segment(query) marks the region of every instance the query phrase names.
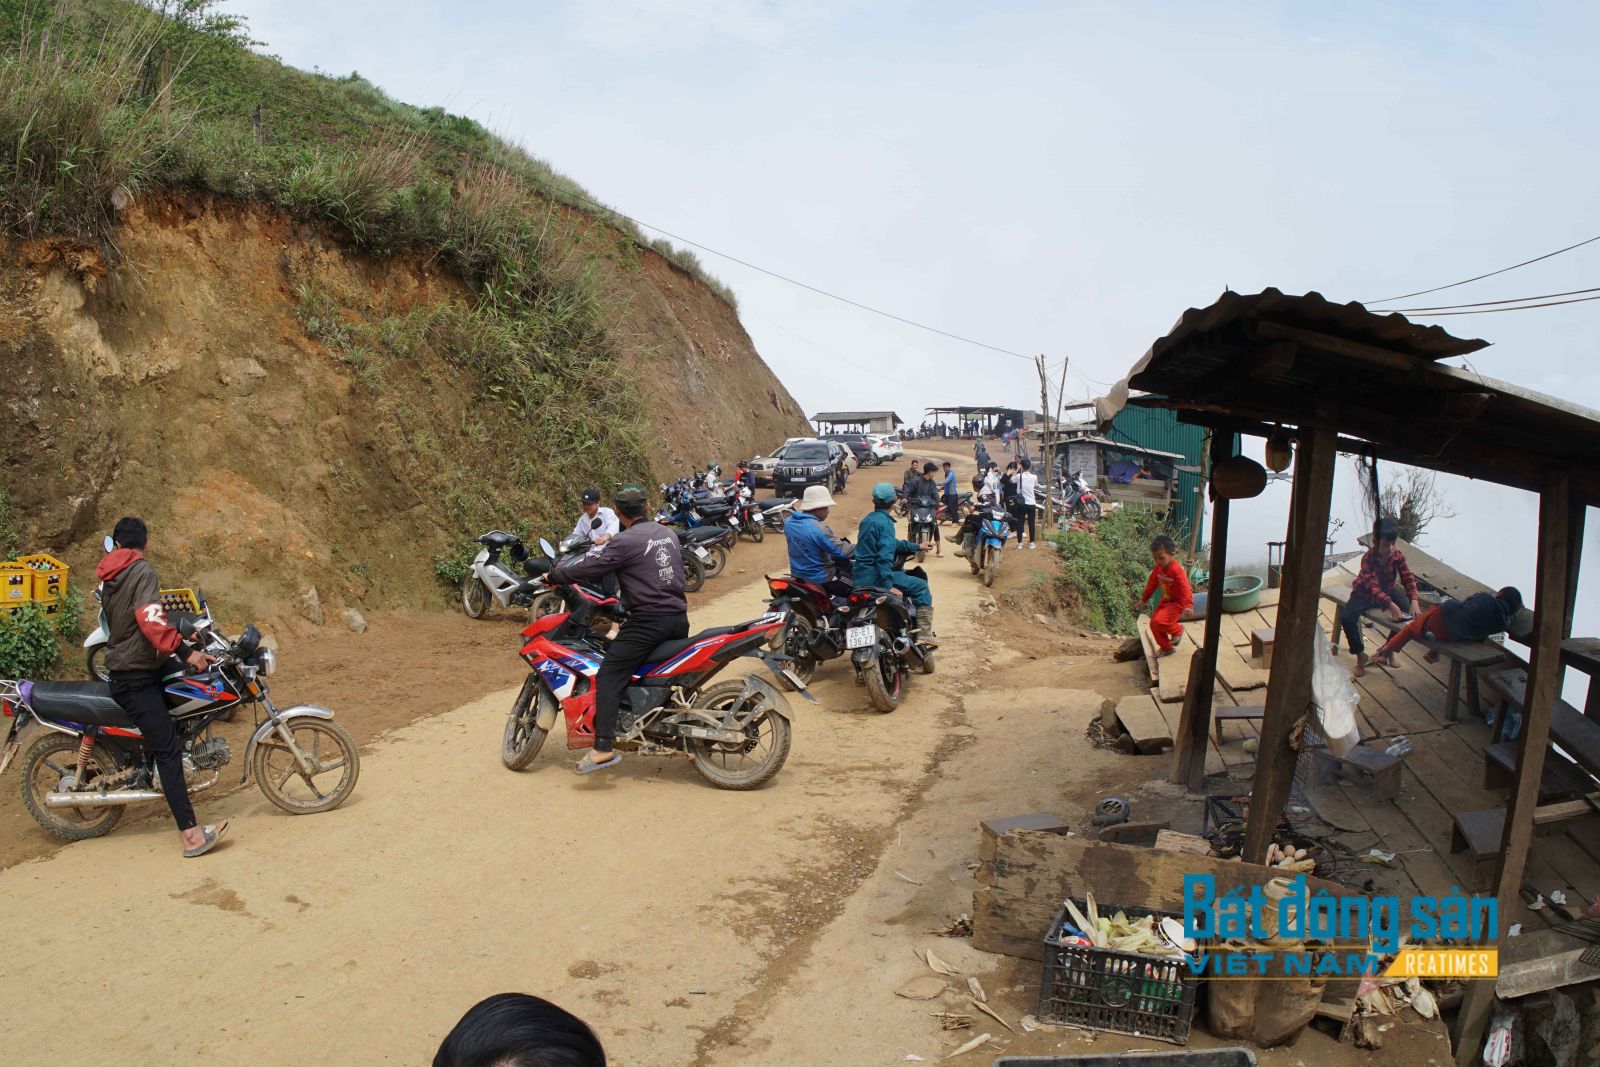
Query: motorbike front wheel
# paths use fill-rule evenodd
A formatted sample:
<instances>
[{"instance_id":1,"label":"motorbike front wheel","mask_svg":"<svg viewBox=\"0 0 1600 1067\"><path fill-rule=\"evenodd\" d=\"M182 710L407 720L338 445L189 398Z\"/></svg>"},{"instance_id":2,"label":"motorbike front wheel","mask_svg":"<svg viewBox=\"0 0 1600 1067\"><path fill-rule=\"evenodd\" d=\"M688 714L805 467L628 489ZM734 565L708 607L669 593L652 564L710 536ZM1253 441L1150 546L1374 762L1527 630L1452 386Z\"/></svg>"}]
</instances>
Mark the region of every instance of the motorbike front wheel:
<instances>
[{"instance_id":1,"label":"motorbike front wheel","mask_svg":"<svg viewBox=\"0 0 1600 1067\"><path fill-rule=\"evenodd\" d=\"M109 682L109 672L105 665L106 644L102 643L87 648L86 657L86 669L91 678L103 682Z\"/></svg>"},{"instance_id":2,"label":"motorbike front wheel","mask_svg":"<svg viewBox=\"0 0 1600 1067\"><path fill-rule=\"evenodd\" d=\"M894 657L881 651L863 671L865 685L870 703L878 711L887 713L896 710L903 693L903 677Z\"/></svg>"},{"instance_id":3,"label":"motorbike front wheel","mask_svg":"<svg viewBox=\"0 0 1600 1067\"><path fill-rule=\"evenodd\" d=\"M998 548L989 548L988 557L984 565L982 576L983 584L987 587L992 587L1004 554L1004 546Z\"/></svg>"},{"instance_id":4,"label":"motorbike front wheel","mask_svg":"<svg viewBox=\"0 0 1600 1067\"><path fill-rule=\"evenodd\" d=\"M714 577L721 573L726 565L728 557L728 551L721 545L710 545L707 549L709 561L703 563L705 577Z\"/></svg>"},{"instance_id":5,"label":"motorbike front wheel","mask_svg":"<svg viewBox=\"0 0 1600 1067\"><path fill-rule=\"evenodd\" d=\"M329 811L341 805L353 790L359 775L360 764L357 746L348 731L332 720L296 717L283 724L293 740L293 750L276 731L268 733L255 751L252 769L262 793L276 806L293 815L314 814Z\"/></svg>"},{"instance_id":6,"label":"motorbike front wheel","mask_svg":"<svg viewBox=\"0 0 1600 1067\"><path fill-rule=\"evenodd\" d=\"M491 603L490 593L483 583L475 574L470 573L463 578L461 588L461 598L464 611L467 616L474 619L481 619L487 612Z\"/></svg>"},{"instance_id":7,"label":"motorbike front wheel","mask_svg":"<svg viewBox=\"0 0 1600 1067\"><path fill-rule=\"evenodd\" d=\"M547 737L547 731L537 724L539 712L555 699L539 682L537 675L530 675L516 698L506 723L502 745L502 761L509 770L518 771L525 769L537 757Z\"/></svg>"},{"instance_id":8,"label":"motorbike front wheel","mask_svg":"<svg viewBox=\"0 0 1600 1067\"><path fill-rule=\"evenodd\" d=\"M74 841L102 836L110 832L120 820L125 809L121 806L70 808L53 808L46 805L45 798L48 793L57 791L68 777L74 783L94 781L115 771L111 758L98 748L90 750L89 766L81 776L77 761L78 739L51 731L36 741L25 755L20 774L23 798L26 808L40 826L58 837Z\"/></svg>"},{"instance_id":9,"label":"motorbike front wheel","mask_svg":"<svg viewBox=\"0 0 1600 1067\"><path fill-rule=\"evenodd\" d=\"M1098 521L1102 516L1102 507L1099 499L1091 499L1083 504L1083 513L1088 521Z\"/></svg>"},{"instance_id":10,"label":"motorbike front wheel","mask_svg":"<svg viewBox=\"0 0 1600 1067\"><path fill-rule=\"evenodd\" d=\"M748 723L744 731L747 739L743 745L735 746L722 742L689 740L689 753L696 770L713 785L728 790L750 790L760 787L776 775L786 760L790 750L791 728L787 718L770 712ZM713 685L702 692L694 704L697 708L717 712L736 710L745 687L743 680L730 680Z\"/></svg>"},{"instance_id":11,"label":"motorbike front wheel","mask_svg":"<svg viewBox=\"0 0 1600 1067\"><path fill-rule=\"evenodd\" d=\"M530 622L535 621L547 615L561 612L565 606L560 594L554 591L550 591L539 595L533 600L529 607L529 616Z\"/></svg>"},{"instance_id":12,"label":"motorbike front wheel","mask_svg":"<svg viewBox=\"0 0 1600 1067\"><path fill-rule=\"evenodd\" d=\"M705 572L698 557L691 553L685 553L682 557L685 573L685 591L689 593L697 592L702 588L705 578Z\"/></svg>"}]
</instances>

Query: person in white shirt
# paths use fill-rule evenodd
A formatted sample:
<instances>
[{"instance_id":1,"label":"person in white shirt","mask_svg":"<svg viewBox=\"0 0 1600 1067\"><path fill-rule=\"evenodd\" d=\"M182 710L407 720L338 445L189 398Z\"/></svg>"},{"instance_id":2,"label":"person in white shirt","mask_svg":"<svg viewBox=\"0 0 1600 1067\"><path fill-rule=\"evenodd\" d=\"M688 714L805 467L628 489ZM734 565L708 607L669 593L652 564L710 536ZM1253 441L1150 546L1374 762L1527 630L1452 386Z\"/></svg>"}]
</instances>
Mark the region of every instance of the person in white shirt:
<instances>
[{"instance_id":1,"label":"person in white shirt","mask_svg":"<svg viewBox=\"0 0 1600 1067\"><path fill-rule=\"evenodd\" d=\"M599 552L606 542L620 532L620 523L613 509L600 506L600 493L593 488L584 490L581 496L582 512L578 518L571 536L589 539L594 543L586 555L592 556ZM592 526L594 518L600 518L601 525L597 528Z\"/></svg>"},{"instance_id":2,"label":"person in white shirt","mask_svg":"<svg viewBox=\"0 0 1600 1067\"><path fill-rule=\"evenodd\" d=\"M983 479L984 485L989 491L994 499L998 500L1000 496L1000 488L1001 476L998 464L989 462Z\"/></svg>"},{"instance_id":3,"label":"person in white shirt","mask_svg":"<svg viewBox=\"0 0 1600 1067\"><path fill-rule=\"evenodd\" d=\"M1029 459L1023 458L1019 460L1020 469L1017 475L1017 517L1018 551L1022 548L1023 527L1025 523L1029 541L1028 545L1029 549L1035 549L1037 541L1036 520L1038 476L1031 471L1031 463Z\"/></svg>"}]
</instances>

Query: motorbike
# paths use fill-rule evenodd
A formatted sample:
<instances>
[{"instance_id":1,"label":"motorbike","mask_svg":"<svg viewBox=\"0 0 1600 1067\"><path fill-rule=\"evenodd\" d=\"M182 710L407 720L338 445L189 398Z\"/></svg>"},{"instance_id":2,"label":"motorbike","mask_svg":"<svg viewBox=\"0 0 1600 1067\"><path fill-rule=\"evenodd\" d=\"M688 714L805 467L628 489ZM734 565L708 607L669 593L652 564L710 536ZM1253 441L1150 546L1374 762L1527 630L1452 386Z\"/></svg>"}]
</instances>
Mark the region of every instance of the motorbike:
<instances>
[{"instance_id":1,"label":"motorbike","mask_svg":"<svg viewBox=\"0 0 1600 1067\"><path fill-rule=\"evenodd\" d=\"M461 600L464 611L470 618L481 619L492 606L532 608L536 596L542 592L528 566L532 558L521 538L503 531L495 530L481 536L475 540L482 546L461 584Z\"/></svg>"},{"instance_id":2,"label":"motorbike","mask_svg":"<svg viewBox=\"0 0 1600 1067\"><path fill-rule=\"evenodd\" d=\"M1088 521L1098 521L1102 516L1102 504L1095 490L1090 487L1081 471L1074 471L1069 485L1064 488L1068 518L1081 518Z\"/></svg>"},{"instance_id":3,"label":"motorbike","mask_svg":"<svg viewBox=\"0 0 1600 1067\"><path fill-rule=\"evenodd\" d=\"M764 525L767 529L782 532L793 510L795 503L793 498L768 498L764 499L752 499L751 504L761 511Z\"/></svg>"},{"instance_id":4,"label":"motorbike","mask_svg":"<svg viewBox=\"0 0 1600 1067\"><path fill-rule=\"evenodd\" d=\"M733 790L754 790L772 779L785 763L790 749L792 714L784 689L812 700L804 682L789 669L783 657L766 649L771 634L783 625L783 616L768 614L737 625L706 630L685 639L663 643L635 673L623 695L616 736L616 748L651 755L686 755L698 773L715 787ZM593 746L595 679L609 641L604 635L625 616L617 599L576 584L558 585L567 610L535 620L522 633L527 640L519 653L532 669L509 712L502 742L502 761L509 769L522 771L534 761L559 716L564 718L569 750ZM753 674L712 684L715 676L745 655L762 659L779 685Z\"/></svg>"},{"instance_id":5,"label":"motorbike","mask_svg":"<svg viewBox=\"0 0 1600 1067\"><path fill-rule=\"evenodd\" d=\"M766 513L754 503L752 491L746 486L739 486L735 494L732 516L738 533L749 538L753 543L761 543L764 539L766 531Z\"/></svg>"},{"instance_id":6,"label":"motorbike","mask_svg":"<svg viewBox=\"0 0 1600 1067\"><path fill-rule=\"evenodd\" d=\"M1003 561L1005 545L1012 531L1009 514L1002 508L992 504L984 506L974 538L974 548L967 558L973 574L980 574L985 587L991 586Z\"/></svg>"},{"instance_id":7,"label":"motorbike","mask_svg":"<svg viewBox=\"0 0 1600 1067\"><path fill-rule=\"evenodd\" d=\"M907 674L914 668L924 674L933 674L935 669L935 654L917 631L914 609L906 599L894 589L855 588L847 598L848 614L844 631L845 647L850 653L858 684L866 686L870 703L880 712L892 712L900 703ZM896 565L899 569L909 558L908 554L896 553ZM919 567L906 572L926 579L925 572Z\"/></svg>"},{"instance_id":8,"label":"motorbike","mask_svg":"<svg viewBox=\"0 0 1600 1067\"><path fill-rule=\"evenodd\" d=\"M938 537L937 526L938 505L912 501L910 508L910 519L907 538L916 543L925 543L937 541Z\"/></svg>"},{"instance_id":9,"label":"motorbike","mask_svg":"<svg viewBox=\"0 0 1600 1067\"><path fill-rule=\"evenodd\" d=\"M275 672L276 659L253 624L232 641L216 632L209 619L178 618L179 629L217 659L207 670L169 675L164 681L167 704L182 745L184 774L190 795L214 787L233 754L226 739L213 735L211 725L243 704L257 708L257 724L244 749L242 785L253 777L268 800L290 814L311 814L336 809L351 795L359 775L359 753L352 738L327 709L309 704L280 708L271 700L266 679ZM22 729L32 721L43 729L20 763L21 795L29 814L46 830L66 840L84 840L112 832L129 804L163 801L159 773L137 727L110 695L109 685L98 681L57 682L0 679L0 713L5 719L0 745L0 776L20 750Z\"/></svg>"},{"instance_id":10,"label":"motorbike","mask_svg":"<svg viewBox=\"0 0 1600 1067\"><path fill-rule=\"evenodd\" d=\"M968 491L958 494L955 511L953 515L942 498L935 514L938 521L957 523L962 523L973 508L973 493Z\"/></svg>"},{"instance_id":11,"label":"motorbike","mask_svg":"<svg viewBox=\"0 0 1600 1067\"><path fill-rule=\"evenodd\" d=\"M787 574L767 577L770 599L768 611L784 616L785 624L773 637L768 647L787 655L791 670L809 685L819 663L836 658L845 652L844 632L849 615L850 569L848 563L836 562L827 581L820 583ZM849 547L849 539L836 539L838 546Z\"/></svg>"}]
</instances>

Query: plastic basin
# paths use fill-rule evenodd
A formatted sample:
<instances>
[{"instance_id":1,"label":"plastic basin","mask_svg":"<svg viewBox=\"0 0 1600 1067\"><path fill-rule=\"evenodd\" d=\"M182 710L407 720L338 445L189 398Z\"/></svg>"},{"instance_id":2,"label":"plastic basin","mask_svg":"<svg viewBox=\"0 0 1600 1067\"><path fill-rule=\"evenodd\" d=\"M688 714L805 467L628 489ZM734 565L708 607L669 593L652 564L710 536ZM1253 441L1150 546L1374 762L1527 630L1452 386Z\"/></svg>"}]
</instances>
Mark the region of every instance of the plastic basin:
<instances>
[{"instance_id":1,"label":"plastic basin","mask_svg":"<svg viewBox=\"0 0 1600 1067\"><path fill-rule=\"evenodd\" d=\"M1224 580L1222 595L1222 611L1229 613L1236 613L1250 610L1257 607L1265 581L1264 577L1256 575L1231 575Z\"/></svg>"}]
</instances>

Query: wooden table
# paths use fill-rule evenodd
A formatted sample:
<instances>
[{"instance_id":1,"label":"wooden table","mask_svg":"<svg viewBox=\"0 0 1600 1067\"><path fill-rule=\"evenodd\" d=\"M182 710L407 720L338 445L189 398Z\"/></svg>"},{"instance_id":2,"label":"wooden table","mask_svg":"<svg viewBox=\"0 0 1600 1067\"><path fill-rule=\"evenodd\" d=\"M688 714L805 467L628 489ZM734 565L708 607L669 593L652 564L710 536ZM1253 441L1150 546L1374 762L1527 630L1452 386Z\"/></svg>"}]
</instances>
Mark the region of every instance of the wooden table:
<instances>
[{"instance_id":1,"label":"wooden table","mask_svg":"<svg viewBox=\"0 0 1600 1067\"><path fill-rule=\"evenodd\" d=\"M1579 671L1590 677L1584 709L1584 714L1593 719L1600 719L1600 685L1596 685L1596 678L1600 673L1600 638L1587 637L1583 638L1568 638L1562 642L1562 665Z\"/></svg>"}]
</instances>

